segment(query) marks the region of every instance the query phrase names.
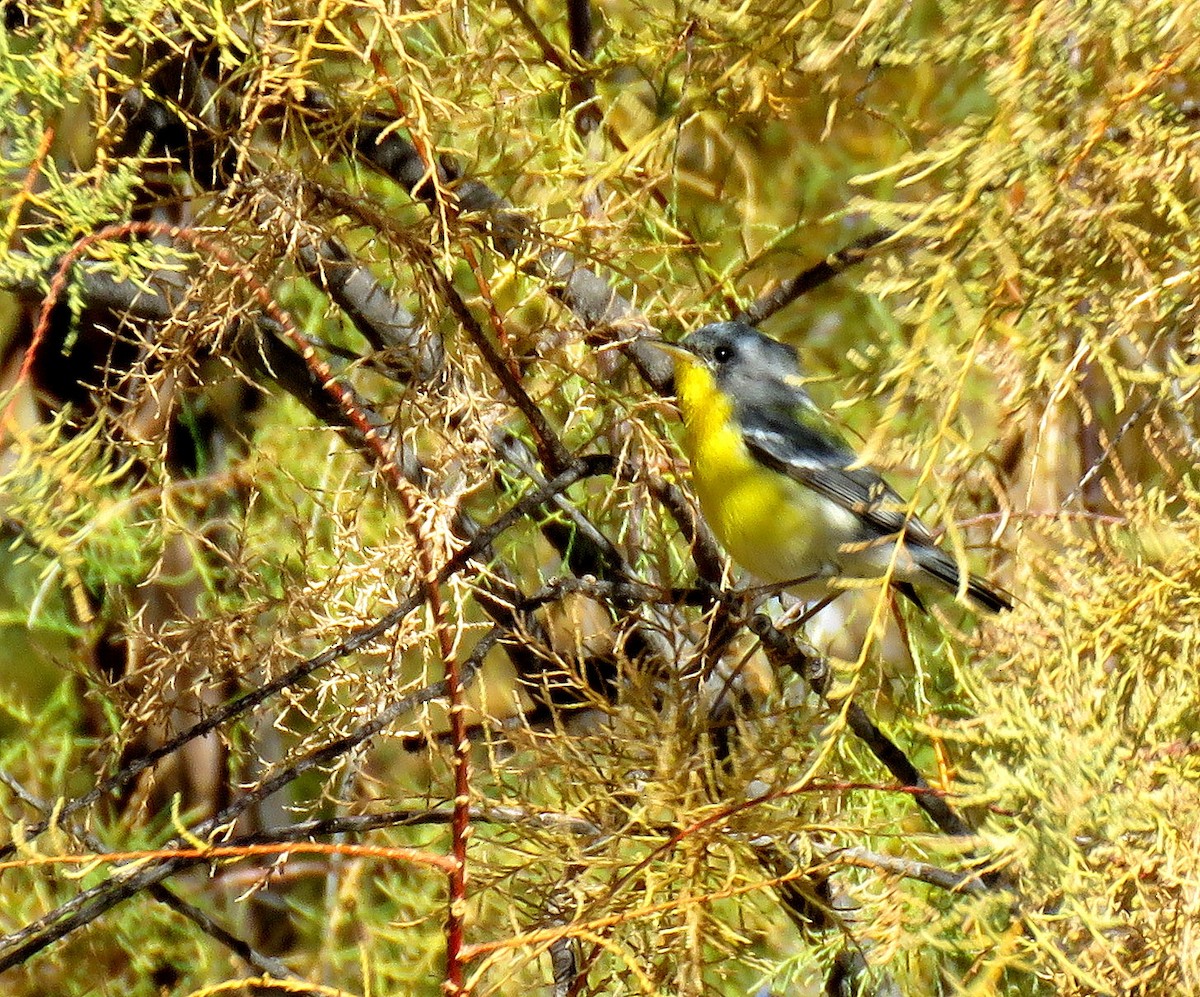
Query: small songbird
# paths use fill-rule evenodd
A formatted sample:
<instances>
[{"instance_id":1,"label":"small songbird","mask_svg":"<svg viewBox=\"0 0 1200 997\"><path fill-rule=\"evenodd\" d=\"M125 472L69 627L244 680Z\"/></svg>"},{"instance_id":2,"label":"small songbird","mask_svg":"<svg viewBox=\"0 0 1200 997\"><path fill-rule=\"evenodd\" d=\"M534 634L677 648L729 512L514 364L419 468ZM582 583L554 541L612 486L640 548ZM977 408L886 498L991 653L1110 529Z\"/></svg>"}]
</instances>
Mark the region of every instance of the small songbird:
<instances>
[{"instance_id":1,"label":"small songbird","mask_svg":"<svg viewBox=\"0 0 1200 997\"><path fill-rule=\"evenodd\" d=\"M784 586L804 596L828 594L833 578L883 578L891 568L892 585L921 605L915 588L931 583L954 594L962 590L973 605L994 612L1013 608L1009 594L974 573L963 579L955 559L936 545L932 534L874 469L859 465L857 456L814 405L802 383L796 351L739 321L707 325L674 344L657 342L674 360L676 393L686 431L685 445L703 514L721 543L737 563L766 583Z\"/></svg>"}]
</instances>

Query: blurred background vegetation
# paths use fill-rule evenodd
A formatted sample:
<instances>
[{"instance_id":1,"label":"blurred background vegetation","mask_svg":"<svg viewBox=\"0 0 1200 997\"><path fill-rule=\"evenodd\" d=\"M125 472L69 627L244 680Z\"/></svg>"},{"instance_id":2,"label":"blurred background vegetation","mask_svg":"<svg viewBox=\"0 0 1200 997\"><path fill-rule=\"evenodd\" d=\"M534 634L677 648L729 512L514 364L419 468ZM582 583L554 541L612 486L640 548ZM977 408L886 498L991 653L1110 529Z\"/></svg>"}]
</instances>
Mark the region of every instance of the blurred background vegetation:
<instances>
[{"instance_id":1,"label":"blurred background vegetation","mask_svg":"<svg viewBox=\"0 0 1200 997\"><path fill-rule=\"evenodd\" d=\"M0 42L0 530L0 794L13 866L0 869L0 983L10 995L264 992L437 994L445 978L447 883L439 872L352 845L450 850L455 771L439 643L422 583L488 524L589 454L612 459L550 504L531 502L504 533L439 579L445 624L465 673L471 736L465 979L475 994L1200 994L1200 510L1196 340L1200 4L1165 0L589 2L6 0ZM829 680L791 673L719 605L672 594L720 571L695 533L662 370L627 343L729 317L805 273L813 286L764 319L762 329L799 347L816 398L953 548L1016 595L1015 612L980 621L950 601L893 612L878 587L846 596L806 627ZM101 854L222 840L287 841L289 833L342 851L195 864L87 916L84 897L115 896L126 870ZM219 709L330 648L336 654L85 805L55 811ZM962 818L957 834L931 822L853 719L868 714ZM57 909L82 913L60 940L40 933ZM634 578L660 594L615 593L603 584ZM344 641L394 614L361 649ZM63 854L96 858L81 867L43 864ZM302 835L303 820L344 820Z\"/></svg>"}]
</instances>

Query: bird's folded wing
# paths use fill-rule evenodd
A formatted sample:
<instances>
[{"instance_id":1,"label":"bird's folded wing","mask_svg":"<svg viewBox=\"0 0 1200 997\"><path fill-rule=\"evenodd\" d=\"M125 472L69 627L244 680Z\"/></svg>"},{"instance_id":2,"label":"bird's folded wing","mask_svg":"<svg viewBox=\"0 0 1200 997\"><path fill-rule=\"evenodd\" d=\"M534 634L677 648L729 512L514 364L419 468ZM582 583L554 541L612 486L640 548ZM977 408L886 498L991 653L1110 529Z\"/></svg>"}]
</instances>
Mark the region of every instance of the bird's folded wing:
<instances>
[{"instance_id":1,"label":"bird's folded wing","mask_svg":"<svg viewBox=\"0 0 1200 997\"><path fill-rule=\"evenodd\" d=\"M934 540L927 527L914 516L906 517L906 505L899 495L870 467L850 467L857 459L853 451L833 433L811 429L801 420L774 414L743 413L740 422L746 444L752 456L765 465L826 497L861 517L868 533L873 529L881 535L904 533L906 540L920 544L931 544Z\"/></svg>"}]
</instances>

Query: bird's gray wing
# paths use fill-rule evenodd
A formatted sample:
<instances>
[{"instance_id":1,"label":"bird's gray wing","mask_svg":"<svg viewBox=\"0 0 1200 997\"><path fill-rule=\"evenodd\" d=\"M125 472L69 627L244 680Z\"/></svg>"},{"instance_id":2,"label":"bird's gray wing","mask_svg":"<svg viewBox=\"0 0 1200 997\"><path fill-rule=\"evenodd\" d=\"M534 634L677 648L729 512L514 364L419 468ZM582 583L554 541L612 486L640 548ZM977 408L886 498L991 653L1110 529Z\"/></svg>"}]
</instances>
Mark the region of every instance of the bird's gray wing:
<instances>
[{"instance_id":1,"label":"bird's gray wing","mask_svg":"<svg viewBox=\"0 0 1200 997\"><path fill-rule=\"evenodd\" d=\"M903 533L906 539L917 544L932 544L933 538L926 526L915 517L906 518L904 500L870 467L850 467L858 458L846 443L825 427L818 429L807 424L805 416L812 418L815 414L805 413L800 418L789 412L739 412L739 420L748 449L755 459L854 512L863 520L865 540L873 533L882 536Z\"/></svg>"}]
</instances>

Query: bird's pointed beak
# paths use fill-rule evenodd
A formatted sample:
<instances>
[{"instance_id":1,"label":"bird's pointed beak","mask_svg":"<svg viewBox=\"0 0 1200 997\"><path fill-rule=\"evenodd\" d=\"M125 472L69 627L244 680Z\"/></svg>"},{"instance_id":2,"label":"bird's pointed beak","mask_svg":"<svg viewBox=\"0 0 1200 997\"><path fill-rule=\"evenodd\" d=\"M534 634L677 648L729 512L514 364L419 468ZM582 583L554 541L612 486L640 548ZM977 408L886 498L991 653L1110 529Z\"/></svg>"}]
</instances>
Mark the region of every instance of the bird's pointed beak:
<instances>
[{"instance_id":1,"label":"bird's pointed beak","mask_svg":"<svg viewBox=\"0 0 1200 997\"><path fill-rule=\"evenodd\" d=\"M691 348L680 343L673 343L661 339L646 337L639 341L653 346L665 353L673 359L678 359L694 361L698 355Z\"/></svg>"}]
</instances>

